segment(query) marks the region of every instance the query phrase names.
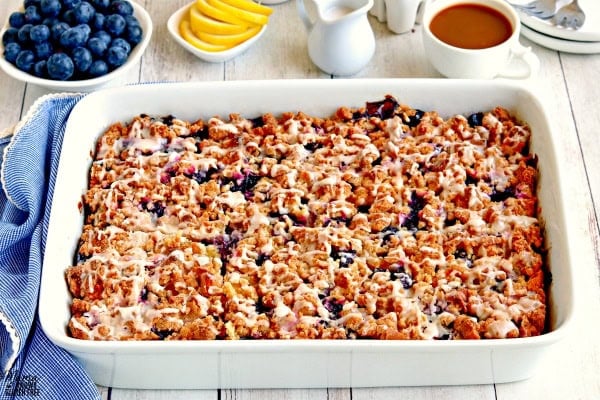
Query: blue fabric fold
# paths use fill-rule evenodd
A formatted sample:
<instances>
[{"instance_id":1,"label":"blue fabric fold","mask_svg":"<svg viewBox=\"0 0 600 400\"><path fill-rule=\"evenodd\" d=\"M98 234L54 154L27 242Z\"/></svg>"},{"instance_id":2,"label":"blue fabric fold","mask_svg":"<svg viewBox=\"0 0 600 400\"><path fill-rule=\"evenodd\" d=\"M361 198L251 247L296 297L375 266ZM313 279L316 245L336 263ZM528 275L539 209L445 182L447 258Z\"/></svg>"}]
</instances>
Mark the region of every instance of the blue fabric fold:
<instances>
[{"instance_id":1,"label":"blue fabric fold","mask_svg":"<svg viewBox=\"0 0 600 400\"><path fill-rule=\"evenodd\" d=\"M51 342L40 327L37 317L37 308L42 264L51 205L62 142L67 119L72 109L84 95L78 94L56 94L40 98L16 127L11 138L0 138L0 176L2 189L0 195L0 399L99 399L100 395L94 383L80 364L68 353Z\"/></svg>"}]
</instances>

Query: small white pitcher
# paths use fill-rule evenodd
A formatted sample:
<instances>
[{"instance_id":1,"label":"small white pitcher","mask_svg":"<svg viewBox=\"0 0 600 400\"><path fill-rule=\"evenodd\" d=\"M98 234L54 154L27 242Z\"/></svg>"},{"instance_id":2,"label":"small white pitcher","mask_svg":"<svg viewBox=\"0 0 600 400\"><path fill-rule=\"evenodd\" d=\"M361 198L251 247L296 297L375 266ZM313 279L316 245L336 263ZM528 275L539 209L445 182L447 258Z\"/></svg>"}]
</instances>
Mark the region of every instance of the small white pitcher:
<instances>
[{"instance_id":1,"label":"small white pitcher","mask_svg":"<svg viewBox=\"0 0 600 400\"><path fill-rule=\"evenodd\" d=\"M345 76L355 74L365 67L371 59L375 51L375 38L367 16L368 12L373 5L373 0L311 0L316 8L317 12L315 20L311 20L306 11L304 0L297 0L297 8L300 16L308 31L308 52L311 59L320 69L329 74Z\"/></svg>"}]
</instances>

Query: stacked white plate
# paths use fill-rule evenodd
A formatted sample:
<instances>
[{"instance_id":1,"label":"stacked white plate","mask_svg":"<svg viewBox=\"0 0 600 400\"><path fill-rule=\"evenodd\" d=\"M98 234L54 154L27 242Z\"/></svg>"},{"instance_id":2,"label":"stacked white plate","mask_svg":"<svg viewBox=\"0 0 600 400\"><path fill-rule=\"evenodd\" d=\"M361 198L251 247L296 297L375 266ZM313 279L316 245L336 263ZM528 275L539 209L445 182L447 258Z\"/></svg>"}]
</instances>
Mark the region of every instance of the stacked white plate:
<instances>
[{"instance_id":1,"label":"stacked white plate","mask_svg":"<svg viewBox=\"0 0 600 400\"><path fill-rule=\"evenodd\" d=\"M522 11L517 10L522 22L521 31L522 35L530 40L548 48L564 52L584 54L600 53L600 0L579 0L579 5L586 15L585 22L581 28L577 30L570 28L565 28L554 25L552 19L546 20L542 20L528 15ZM529 0L521 1L517 4L527 3ZM569 2L562 0L561 5Z\"/></svg>"}]
</instances>

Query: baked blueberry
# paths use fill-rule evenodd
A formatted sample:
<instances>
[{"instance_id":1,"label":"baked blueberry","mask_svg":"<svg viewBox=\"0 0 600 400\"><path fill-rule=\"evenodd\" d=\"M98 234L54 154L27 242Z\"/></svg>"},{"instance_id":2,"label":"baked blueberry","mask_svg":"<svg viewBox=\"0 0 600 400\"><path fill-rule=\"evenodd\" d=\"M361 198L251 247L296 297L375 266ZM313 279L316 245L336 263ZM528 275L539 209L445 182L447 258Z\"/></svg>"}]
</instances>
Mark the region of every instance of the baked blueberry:
<instances>
[{"instance_id":1,"label":"baked blueberry","mask_svg":"<svg viewBox=\"0 0 600 400\"><path fill-rule=\"evenodd\" d=\"M479 113L474 113L468 116L467 120L470 126L472 127L481 126L483 122L483 120L484 114L481 112L477 112Z\"/></svg>"}]
</instances>

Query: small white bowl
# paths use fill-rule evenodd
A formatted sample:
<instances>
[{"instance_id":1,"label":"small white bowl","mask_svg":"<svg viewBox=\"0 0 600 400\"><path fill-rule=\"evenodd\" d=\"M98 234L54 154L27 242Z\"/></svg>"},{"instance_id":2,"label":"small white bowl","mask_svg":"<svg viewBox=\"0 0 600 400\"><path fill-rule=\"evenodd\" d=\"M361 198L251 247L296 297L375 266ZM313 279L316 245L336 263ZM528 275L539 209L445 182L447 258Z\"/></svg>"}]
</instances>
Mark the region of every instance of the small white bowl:
<instances>
[{"instance_id":1,"label":"small white bowl","mask_svg":"<svg viewBox=\"0 0 600 400\"><path fill-rule=\"evenodd\" d=\"M215 52L204 51L195 47L182 38L179 32L179 24L189 10L193 3L181 8L171 15L167 23L167 27L169 32L177 43L199 58L207 62L217 63L229 60L243 53L257 41L265 32L267 25L264 25L256 35L232 48L223 51Z\"/></svg>"},{"instance_id":2,"label":"small white bowl","mask_svg":"<svg viewBox=\"0 0 600 400\"><path fill-rule=\"evenodd\" d=\"M130 1L134 10L134 14L137 18L143 31L142 41L133 48L126 63L107 74L99 77L81 80L64 81L40 78L22 71L8 61L3 57L4 47L0 41L0 68L8 75L18 80L47 88L53 91L82 92L89 92L101 87L123 74L138 62L148 45L152 35L153 25L150 16L145 9L134 1ZM0 37L8 27L8 22L0 34Z\"/></svg>"}]
</instances>

